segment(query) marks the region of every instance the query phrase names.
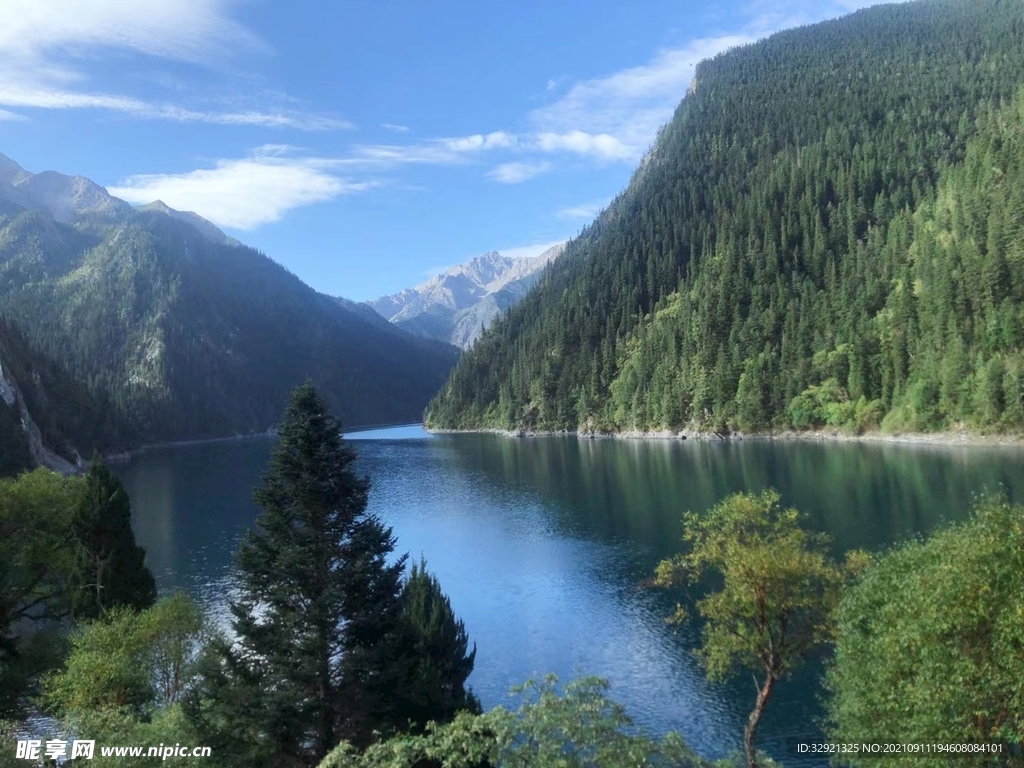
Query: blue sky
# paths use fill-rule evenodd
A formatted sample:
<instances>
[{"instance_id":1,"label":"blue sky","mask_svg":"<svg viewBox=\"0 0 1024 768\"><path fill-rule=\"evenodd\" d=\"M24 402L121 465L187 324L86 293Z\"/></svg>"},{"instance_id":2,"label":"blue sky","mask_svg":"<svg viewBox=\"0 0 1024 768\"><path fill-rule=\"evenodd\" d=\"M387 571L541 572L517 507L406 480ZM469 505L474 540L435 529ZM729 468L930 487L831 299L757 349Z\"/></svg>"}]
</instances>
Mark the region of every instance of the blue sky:
<instances>
[{"instance_id":1,"label":"blue sky","mask_svg":"<svg viewBox=\"0 0 1024 768\"><path fill-rule=\"evenodd\" d=\"M873 4L870 0L655 0L519 0L515 3L409 0L2 0L0 12L0 150L31 171L52 170L89 177L134 204L161 199L173 207L198 212L247 244L257 247L323 292L364 300L402 289L487 250L526 256L573 235L625 186L635 165L686 91L698 60L781 29L833 17Z\"/></svg>"}]
</instances>

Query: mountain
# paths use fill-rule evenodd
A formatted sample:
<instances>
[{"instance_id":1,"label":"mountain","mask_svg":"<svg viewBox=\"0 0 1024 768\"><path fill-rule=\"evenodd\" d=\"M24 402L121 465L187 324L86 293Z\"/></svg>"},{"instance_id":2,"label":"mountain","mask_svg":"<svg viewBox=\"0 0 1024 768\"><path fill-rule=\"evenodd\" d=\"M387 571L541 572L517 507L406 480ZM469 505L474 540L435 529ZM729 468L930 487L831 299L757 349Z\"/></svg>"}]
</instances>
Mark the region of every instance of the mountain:
<instances>
[{"instance_id":1,"label":"mountain","mask_svg":"<svg viewBox=\"0 0 1024 768\"><path fill-rule=\"evenodd\" d=\"M495 251L489 252L448 270L415 287L368 303L377 313L410 333L448 342L463 349L468 349L482 334L484 329L499 315L520 300L539 279L543 268L564 252L564 244L559 244L532 258L509 258Z\"/></svg>"},{"instance_id":2,"label":"mountain","mask_svg":"<svg viewBox=\"0 0 1024 768\"><path fill-rule=\"evenodd\" d=\"M194 227L202 234L213 242L221 244L234 245L241 245L240 241L228 236L211 222L191 211L185 212L176 210L171 208L162 201L158 200L148 204L137 206L136 210L148 212L157 212L188 223Z\"/></svg>"},{"instance_id":3,"label":"mountain","mask_svg":"<svg viewBox=\"0 0 1024 768\"><path fill-rule=\"evenodd\" d=\"M313 290L264 254L234 243L210 223L159 204L137 211L89 180L51 172L32 174L0 155L0 314L19 326L33 350L57 364L99 401L105 403L146 442L221 436L267 430L277 422L291 388L310 376L348 426L418 421L429 398L441 384L459 354L454 347L408 335L397 327L374 321Z\"/></svg>"},{"instance_id":4,"label":"mountain","mask_svg":"<svg viewBox=\"0 0 1024 768\"><path fill-rule=\"evenodd\" d=\"M105 450L117 445L132 445L136 437L129 426L119 422L115 412L91 396L84 385L76 381L57 365L32 349L22 333L9 322L0 318L0 476L13 474L39 465L66 472L80 467L93 450Z\"/></svg>"},{"instance_id":5,"label":"mountain","mask_svg":"<svg viewBox=\"0 0 1024 768\"><path fill-rule=\"evenodd\" d=\"M131 205L108 194L104 188L81 176L68 176L51 171L33 174L27 171L6 155L0 154L0 200L31 210L44 211L57 222L71 223L84 217L105 220L118 220L131 214Z\"/></svg>"},{"instance_id":6,"label":"mountain","mask_svg":"<svg viewBox=\"0 0 1024 768\"><path fill-rule=\"evenodd\" d=\"M782 33L700 63L691 88L624 190L547 271L544 280L466 353L426 412L428 426L566 430L697 429L755 431L825 427L917 431L965 426L983 430L1024 430L1024 142L1021 135L1024 74L1024 4L1007 0L925 0L868 8L843 18Z\"/></svg>"}]
</instances>

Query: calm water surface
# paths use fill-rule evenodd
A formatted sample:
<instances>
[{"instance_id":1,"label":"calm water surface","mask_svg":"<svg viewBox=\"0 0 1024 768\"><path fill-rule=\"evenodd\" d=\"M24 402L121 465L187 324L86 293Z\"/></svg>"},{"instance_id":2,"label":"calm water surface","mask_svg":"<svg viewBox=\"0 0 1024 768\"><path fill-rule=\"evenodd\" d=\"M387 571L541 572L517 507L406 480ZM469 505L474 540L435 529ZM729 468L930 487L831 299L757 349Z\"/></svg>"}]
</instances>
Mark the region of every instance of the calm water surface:
<instances>
[{"instance_id":1,"label":"calm water surface","mask_svg":"<svg viewBox=\"0 0 1024 768\"><path fill-rule=\"evenodd\" d=\"M709 685L690 652L699 638L695 627L674 629L663 622L677 596L639 588L658 560L677 551L683 510L704 510L729 493L776 487L786 503L807 512L809 525L834 537L837 555L850 548L882 549L948 521L963 519L974 495L1002 484L1014 500L1024 499L1024 451L1014 449L794 442L672 442L552 437L513 439L492 435L429 435L417 426L352 434L362 471L371 478L370 510L393 526L400 551L427 558L479 650L470 683L486 707L508 702L507 689L538 673L555 672L563 680L594 673L612 681L611 693L644 728L656 733L677 729L698 752L714 759L740 747L741 728L754 698L749 676L727 685ZM238 539L259 512L249 497L270 454L270 438L153 449L115 467L132 498L137 536L162 591L184 587L224 623L232 590L231 561ZM785 738L815 734L820 712L819 662L813 662L777 688L760 732L765 750L790 765L813 765L786 754Z\"/></svg>"}]
</instances>

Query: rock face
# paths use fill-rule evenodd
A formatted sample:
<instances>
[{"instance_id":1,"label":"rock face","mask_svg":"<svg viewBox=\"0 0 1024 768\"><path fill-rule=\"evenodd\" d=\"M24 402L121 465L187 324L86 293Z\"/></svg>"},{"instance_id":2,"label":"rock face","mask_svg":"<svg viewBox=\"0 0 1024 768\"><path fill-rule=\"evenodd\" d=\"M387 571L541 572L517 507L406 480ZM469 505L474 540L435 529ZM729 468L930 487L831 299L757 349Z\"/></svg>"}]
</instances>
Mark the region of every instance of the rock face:
<instances>
[{"instance_id":1,"label":"rock face","mask_svg":"<svg viewBox=\"0 0 1024 768\"><path fill-rule=\"evenodd\" d=\"M0 200L15 204L29 210L45 212L58 222L71 224L82 221L114 223L129 220L135 211L158 213L191 225L212 242L229 245L240 245L239 241L228 236L211 222L191 211L177 211L159 200L134 208L126 202L109 194L105 188L82 176L70 176L52 171L34 173L27 171L6 155L0 154Z\"/></svg>"},{"instance_id":2,"label":"rock face","mask_svg":"<svg viewBox=\"0 0 1024 768\"><path fill-rule=\"evenodd\" d=\"M20 426L21 435L14 434L3 436L5 440L22 440L26 442L31 459L35 466L43 466L65 474L71 474L85 464L80 456L72 449L74 464L58 454L45 444L39 428L29 411L18 383L9 372L4 370L3 360L0 358L0 399L5 407L13 412Z\"/></svg>"},{"instance_id":3,"label":"rock face","mask_svg":"<svg viewBox=\"0 0 1024 768\"><path fill-rule=\"evenodd\" d=\"M469 262L452 268L415 287L367 303L380 315L408 332L448 342L463 349L469 348L497 316L519 301L538 280L544 267L564 251L565 243L552 247L533 258L509 258L493 250L475 258Z\"/></svg>"}]
</instances>

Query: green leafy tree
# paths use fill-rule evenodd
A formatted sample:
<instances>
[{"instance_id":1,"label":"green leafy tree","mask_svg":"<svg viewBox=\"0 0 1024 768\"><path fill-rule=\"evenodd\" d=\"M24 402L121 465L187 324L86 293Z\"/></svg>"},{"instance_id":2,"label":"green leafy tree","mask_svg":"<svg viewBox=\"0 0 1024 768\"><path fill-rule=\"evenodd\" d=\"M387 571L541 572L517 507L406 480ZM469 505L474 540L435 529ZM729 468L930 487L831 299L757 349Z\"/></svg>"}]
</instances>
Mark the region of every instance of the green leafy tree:
<instances>
[{"instance_id":1,"label":"green leafy tree","mask_svg":"<svg viewBox=\"0 0 1024 768\"><path fill-rule=\"evenodd\" d=\"M199 739L182 713L181 703L194 678L196 660L205 635L203 616L198 606L183 593L177 593L138 613L129 606L114 607L98 620L79 624L70 636L70 650L62 668L44 677L41 701L49 712L61 718L65 727L109 744L197 744ZM122 757L106 761L118 768L133 768L151 763L153 759Z\"/></svg>"},{"instance_id":2,"label":"green leafy tree","mask_svg":"<svg viewBox=\"0 0 1024 768\"><path fill-rule=\"evenodd\" d=\"M978 503L969 521L940 530L925 541L911 541L880 557L842 597L836 614L837 636L834 660L827 674L832 735L845 741L896 741L910 743L958 743L1000 740L1024 745L1024 554L1024 507L990 496ZM906 756L883 760L867 755L851 761L857 765L949 766L950 754Z\"/></svg>"},{"instance_id":3,"label":"green leafy tree","mask_svg":"<svg viewBox=\"0 0 1024 768\"><path fill-rule=\"evenodd\" d=\"M101 620L81 623L71 635L70 651L62 669L47 676L44 680L42 699L50 710L77 723L87 722L90 718L103 717L113 711L141 719L147 718L159 707L175 704L181 701L193 678L195 661L204 635L204 620L199 608L185 593L175 593L139 613L126 605L113 608Z\"/></svg>"},{"instance_id":4,"label":"green leafy tree","mask_svg":"<svg viewBox=\"0 0 1024 768\"><path fill-rule=\"evenodd\" d=\"M253 495L263 511L240 545L236 558L241 596L231 604L236 642L221 641L213 645L203 668L203 682L189 712L199 727L243 765L315 765L343 738L362 746L373 739L373 731L394 728L400 667L394 663L404 556L389 562L395 543L390 530L366 511L368 482L353 471L354 451L342 442L339 425L309 381L294 391L279 429L279 437L263 482Z\"/></svg>"},{"instance_id":5,"label":"green leafy tree","mask_svg":"<svg viewBox=\"0 0 1024 768\"><path fill-rule=\"evenodd\" d=\"M145 550L137 545L131 526L131 506L129 497L120 482L98 456L94 456L85 477L81 497L71 526L79 544L79 564L75 593L72 597L72 611L79 618L97 618L114 607L125 606L138 610L151 606L157 597L154 577L145 564Z\"/></svg>"},{"instance_id":6,"label":"green leafy tree","mask_svg":"<svg viewBox=\"0 0 1024 768\"><path fill-rule=\"evenodd\" d=\"M653 584L663 587L694 587L711 575L721 580L721 587L696 600L697 612L704 621L702 646L697 650L711 680L721 680L740 669L752 669L757 688L755 703L744 728L743 741L748 767L757 767L756 739L759 722L778 682L832 635L830 618L844 580L844 571L827 555L827 540L823 535L810 533L801 528L799 511L779 508L779 494L769 490L758 495L737 493L723 500L704 515L690 512L684 516L687 551L658 563ZM673 619L684 622L687 612L680 604Z\"/></svg>"},{"instance_id":7,"label":"green leafy tree","mask_svg":"<svg viewBox=\"0 0 1024 768\"><path fill-rule=\"evenodd\" d=\"M674 732L659 741L637 732L623 708L606 696L609 683L598 678L585 678L570 683L560 692L554 675L541 681L533 680L512 691L521 698L521 705L513 711L500 706L480 716L462 711L450 724L431 724L424 734L398 736L361 752L342 742L321 764L320 768L690 768L710 765L695 755Z\"/></svg>"},{"instance_id":8,"label":"green leafy tree","mask_svg":"<svg viewBox=\"0 0 1024 768\"><path fill-rule=\"evenodd\" d=\"M10 479L0 479L0 718L16 714L26 696L32 693L37 675L54 661L59 648L55 637L47 629L67 613L68 584L75 567L75 544L70 525L81 487L81 481L41 469Z\"/></svg>"}]
</instances>

